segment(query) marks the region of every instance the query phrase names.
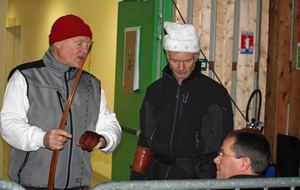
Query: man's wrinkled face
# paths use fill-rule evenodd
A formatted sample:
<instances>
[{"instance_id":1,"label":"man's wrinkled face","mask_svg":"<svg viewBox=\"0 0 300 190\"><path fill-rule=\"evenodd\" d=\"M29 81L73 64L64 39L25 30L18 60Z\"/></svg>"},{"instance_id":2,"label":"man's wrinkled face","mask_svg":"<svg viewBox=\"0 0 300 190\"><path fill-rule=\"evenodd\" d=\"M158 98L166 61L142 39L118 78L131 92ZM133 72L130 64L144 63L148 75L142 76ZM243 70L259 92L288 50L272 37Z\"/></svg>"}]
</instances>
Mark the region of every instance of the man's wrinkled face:
<instances>
[{"instance_id":1,"label":"man's wrinkled face","mask_svg":"<svg viewBox=\"0 0 300 190\"><path fill-rule=\"evenodd\" d=\"M54 56L60 63L73 67L81 68L85 61L87 57L92 44L92 42L90 38L85 36L78 36L61 41L54 44L56 47L56 52Z\"/></svg>"},{"instance_id":2,"label":"man's wrinkled face","mask_svg":"<svg viewBox=\"0 0 300 190\"><path fill-rule=\"evenodd\" d=\"M180 85L184 79L188 78L194 69L195 67L195 63L198 58L197 53L183 52L168 51L167 54L168 54L168 58L169 66L172 71L174 76L177 80Z\"/></svg>"},{"instance_id":3,"label":"man's wrinkled face","mask_svg":"<svg viewBox=\"0 0 300 190\"><path fill-rule=\"evenodd\" d=\"M232 176L241 174L241 168L243 163L242 159L236 157L235 153L232 151L231 147L234 143L235 141L236 140L232 137L225 139L219 152L219 154L214 160L215 165L216 163L217 171L217 178L220 179L226 179L232 177Z\"/></svg>"}]
</instances>

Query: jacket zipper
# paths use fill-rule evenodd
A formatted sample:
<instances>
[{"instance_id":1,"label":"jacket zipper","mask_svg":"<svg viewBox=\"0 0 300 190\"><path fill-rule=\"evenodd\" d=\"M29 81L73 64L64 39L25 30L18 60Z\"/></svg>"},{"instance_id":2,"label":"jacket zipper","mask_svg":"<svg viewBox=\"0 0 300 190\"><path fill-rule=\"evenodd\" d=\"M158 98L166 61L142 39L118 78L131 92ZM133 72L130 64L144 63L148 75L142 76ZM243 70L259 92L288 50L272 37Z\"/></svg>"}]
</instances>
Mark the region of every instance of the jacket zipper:
<instances>
[{"instance_id":1,"label":"jacket zipper","mask_svg":"<svg viewBox=\"0 0 300 190\"><path fill-rule=\"evenodd\" d=\"M62 113L64 112L63 108L63 104L62 103L63 99L61 94L58 90L56 91L59 103Z\"/></svg>"},{"instance_id":2,"label":"jacket zipper","mask_svg":"<svg viewBox=\"0 0 300 190\"><path fill-rule=\"evenodd\" d=\"M69 183L70 175L70 169L72 153L73 139L72 137L70 140L70 151L68 165L67 179L65 187L66 190L67 188ZM69 95L69 89L68 82L68 78L70 78L70 71L69 69L66 73L65 71L64 77L66 88L66 101ZM69 118L70 122L70 132L73 136L73 130L72 113L70 108L69 112L70 120ZM67 74L69 75L67 79Z\"/></svg>"},{"instance_id":3,"label":"jacket zipper","mask_svg":"<svg viewBox=\"0 0 300 190\"><path fill-rule=\"evenodd\" d=\"M31 152L26 152L26 154L23 162L20 167L18 171L18 183L21 184L21 173L25 166L26 166L30 153Z\"/></svg>"},{"instance_id":4,"label":"jacket zipper","mask_svg":"<svg viewBox=\"0 0 300 190\"><path fill-rule=\"evenodd\" d=\"M176 101L175 108L174 117L171 133L169 148L170 146L170 157L172 160L173 154L173 141L176 124L177 118L178 107L180 102L180 97L179 97L180 95L181 87L180 85L177 89L176 96ZM165 175L165 179L168 179L168 173L169 175L168 169Z\"/></svg>"},{"instance_id":5,"label":"jacket zipper","mask_svg":"<svg viewBox=\"0 0 300 190\"><path fill-rule=\"evenodd\" d=\"M200 140L199 139L199 132L197 129L195 137L196 145L196 151L200 150L199 149Z\"/></svg>"},{"instance_id":6,"label":"jacket zipper","mask_svg":"<svg viewBox=\"0 0 300 190\"><path fill-rule=\"evenodd\" d=\"M187 103L189 97L189 93L187 92L188 93L183 93L182 98L182 103L180 105L179 116L181 119L182 115L182 112L183 106L186 102Z\"/></svg>"},{"instance_id":7,"label":"jacket zipper","mask_svg":"<svg viewBox=\"0 0 300 190\"><path fill-rule=\"evenodd\" d=\"M154 129L150 137L150 142L152 146L153 136L155 135L157 128L154 128Z\"/></svg>"}]
</instances>

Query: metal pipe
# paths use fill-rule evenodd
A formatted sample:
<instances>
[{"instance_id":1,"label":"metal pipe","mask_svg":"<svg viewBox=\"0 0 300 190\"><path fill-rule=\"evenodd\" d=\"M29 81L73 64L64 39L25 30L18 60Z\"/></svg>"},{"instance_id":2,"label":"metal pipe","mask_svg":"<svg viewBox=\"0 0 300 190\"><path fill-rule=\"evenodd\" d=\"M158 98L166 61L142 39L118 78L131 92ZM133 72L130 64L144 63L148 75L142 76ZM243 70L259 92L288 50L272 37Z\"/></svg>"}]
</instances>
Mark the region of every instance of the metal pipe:
<instances>
[{"instance_id":1,"label":"metal pipe","mask_svg":"<svg viewBox=\"0 0 300 190\"><path fill-rule=\"evenodd\" d=\"M235 0L234 9L234 13L233 32L233 42L232 59L232 63L231 86L231 96L234 101L236 101L236 91L237 73L237 64L238 54L239 30L239 26L240 8L240 0ZM233 112L235 116L236 110L236 109L237 108L233 107Z\"/></svg>"},{"instance_id":2,"label":"metal pipe","mask_svg":"<svg viewBox=\"0 0 300 190\"><path fill-rule=\"evenodd\" d=\"M292 61L293 53L293 47L294 35L293 37L294 30L294 26L295 10L295 2L296 1L292 0L292 8L291 25L291 31L289 32L291 32L290 36L291 34L290 47L290 53L289 60L290 62L289 69L290 67L289 71L291 74L292 70L292 63L293 59ZM286 133L288 136L290 125L290 111L291 103L292 102L288 101L287 108L286 126Z\"/></svg>"},{"instance_id":3,"label":"metal pipe","mask_svg":"<svg viewBox=\"0 0 300 190\"><path fill-rule=\"evenodd\" d=\"M209 56L209 74L208 72L209 77L214 78L213 72L210 70L213 70L215 58L216 40L216 23L217 5L216 0L211 0L211 12L210 29L210 39Z\"/></svg>"},{"instance_id":4,"label":"metal pipe","mask_svg":"<svg viewBox=\"0 0 300 190\"><path fill-rule=\"evenodd\" d=\"M145 189L152 190L156 189L173 190L198 189L233 189L252 188L289 187L300 187L300 177L276 177L274 178L244 178L236 179L238 178L226 179L208 179L186 180L162 180L140 181L127 181L111 182L98 185L93 188L93 190L122 190L127 189L136 190Z\"/></svg>"},{"instance_id":5,"label":"metal pipe","mask_svg":"<svg viewBox=\"0 0 300 190\"><path fill-rule=\"evenodd\" d=\"M294 31L294 26L295 10L295 0L292 0L292 13L291 18L292 16L291 21L291 31L289 32L291 32L290 36L291 34L290 47L290 55L289 59L290 61L290 65L292 65L293 49L293 43L294 35L293 37ZM290 73L291 71L291 67L293 66L290 66Z\"/></svg>"},{"instance_id":6,"label":"metal pipe","mask_svg":"<svg viewBox=\"0 0 300 190\"><path fill-rule=\"evenodd\" d=\"M127 133L135 136L139 136L140 132L140 130L134 128L130 128L123 125L121 125L122 131L126 132Z\"/></svg>"},{"instance_id":7,"label":"metal pipe","mask_svg":"<svg viewBox=\"0 0 300 190\"><path fill-rule=\"evenodd\" d=\"M260 39L261 19L261 6L262 2L261 0L257 0L256 13L256 29L255 46L254 51L255 55L254 72L254 84L253 88L254 90L258 89L259 75L259 65L260 47ZM254 100L252 105L254 109L253 108L252 113L255 117L258 113L257 112L257 96Z\"/></svg>"},{"instance_id":8,"label":"metal pipe","mask_svg":"<svg viewBox=\"0 0 300 190\"><path fill-rule=\"evenodd\" d=\"M193 22L193 7L194 1L192 0L188 0L187 5L187 23L192 24Z\"/></svg>"},{"instance_id":9,"label":"metal pipe","mask_svg":"<svg viewBox=\"0 0 300 190\"><path fill-rule=\"evenodd\" d=\"M160 71L161 73L161 54L162 44L161 46L162 40L162 35L163 29L162 31L163 25L163 20L162 16L163 12L163 0L160 0L159 9L158 21L157 34L157 51L156 68L156 79L159 79L161 76Z\"/></svg>"},{"instance_id":10,"label":"metal pipe","mask_svg":"<svg viewBox=\"0 0 300 190\"><path fill-rule=\"evenodd\" d=\"M285 134L288 135L289 134L290 122L290 109L291 105L290 107L291 103L289 102L288 101L287 108L287 114L286 119L287 117L286 122L286 129Z\"/></svg>"},{"instance_id":11,"label":"metal pipe","mask_svg":"<svg viewBox=\"0 0 300 190\"><path fill-rule=\"evenodd\" d=\"M25 190L25 188L24 188L19 184L12 181L1 179L0 180L0 189L15 190Z\"/></svg>"},{"instance_id":12,"label":"metal pipe","mask_svg":"<svg viewBox=\"0 0 300 190\"><path fill-rule=\"evenodd\" d=\"M259 63L260 49L260 40L261 38L260 39L261 34L260 36L261 22L261 10L262 2L261 0L257 0L256 13L256 30L255 47L255 63Z\"/></svg>"}]
</instances>

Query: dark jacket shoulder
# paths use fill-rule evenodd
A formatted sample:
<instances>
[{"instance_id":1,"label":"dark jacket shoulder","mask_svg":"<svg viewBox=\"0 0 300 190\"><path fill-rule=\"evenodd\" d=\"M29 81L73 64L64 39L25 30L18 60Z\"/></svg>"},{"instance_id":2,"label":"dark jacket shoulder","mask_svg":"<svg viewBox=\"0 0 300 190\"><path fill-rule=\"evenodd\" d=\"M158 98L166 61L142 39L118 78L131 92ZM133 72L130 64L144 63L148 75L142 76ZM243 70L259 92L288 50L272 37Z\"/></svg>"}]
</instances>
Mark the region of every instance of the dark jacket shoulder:
<instances>
[{"instance_id":1,"label":"dark jacket shoulder","mask_svg":"<svg viewBox=\"0 0 300 190\"><path fill-rule=\"evenodd\" d=\"M37 60L37 61L25 63L22 64L17 66L11 70L8 76L8 80L10 79L13 74L16 70L20 70L20 71L28 69L35 68L45 67L45 65L42 60Z\"/></svg>"}]
</instances>

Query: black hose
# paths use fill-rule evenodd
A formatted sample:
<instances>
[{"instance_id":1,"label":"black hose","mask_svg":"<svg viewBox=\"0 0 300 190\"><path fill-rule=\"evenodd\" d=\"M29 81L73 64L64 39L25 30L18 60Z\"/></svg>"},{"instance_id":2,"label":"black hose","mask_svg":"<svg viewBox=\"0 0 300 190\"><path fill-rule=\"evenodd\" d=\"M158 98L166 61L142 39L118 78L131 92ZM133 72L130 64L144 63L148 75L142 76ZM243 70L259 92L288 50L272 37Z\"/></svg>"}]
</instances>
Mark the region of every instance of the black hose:
<instances>
[{"instance_id":1,"label":"black hose","mask_svg":"<svg viewBox=\"0 0 300 190\"><path fill-rule=\"evenodd\" d=\"M246 118L247 122L250 122L249 117L249 113L250 107L253 97L257 94L259 99L258 110L257 114L256 112L254 119L253 117L254 121L255 121L259 122L260 118L261 107L262 95L261 91L258 89L257 89L253 91L248 100L247 106L246 109Z\"/></svg>"}]
</instances>

